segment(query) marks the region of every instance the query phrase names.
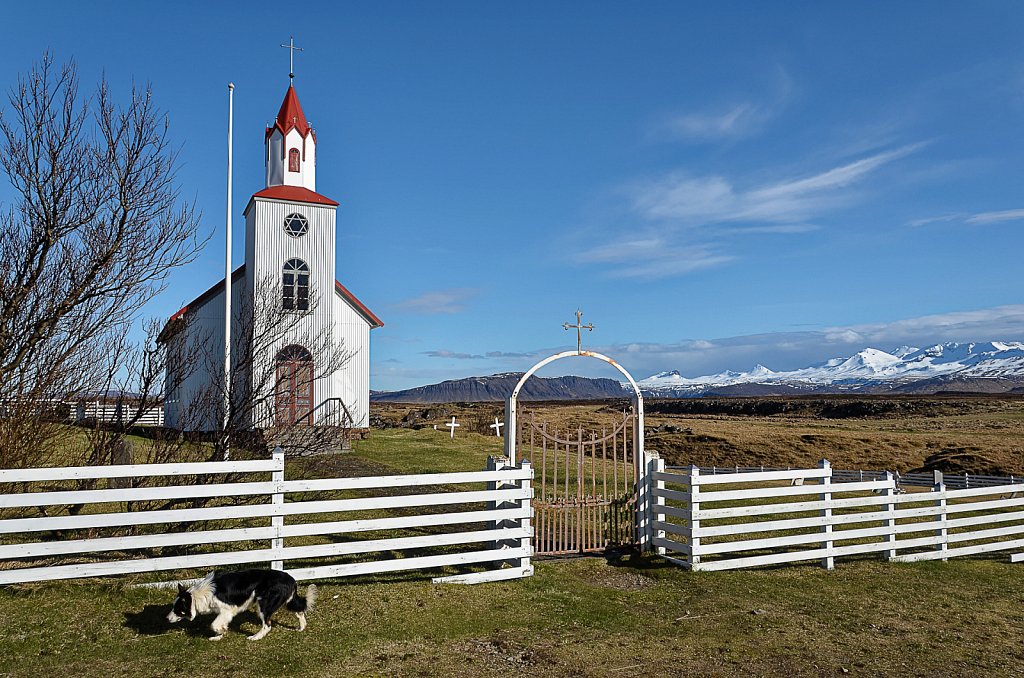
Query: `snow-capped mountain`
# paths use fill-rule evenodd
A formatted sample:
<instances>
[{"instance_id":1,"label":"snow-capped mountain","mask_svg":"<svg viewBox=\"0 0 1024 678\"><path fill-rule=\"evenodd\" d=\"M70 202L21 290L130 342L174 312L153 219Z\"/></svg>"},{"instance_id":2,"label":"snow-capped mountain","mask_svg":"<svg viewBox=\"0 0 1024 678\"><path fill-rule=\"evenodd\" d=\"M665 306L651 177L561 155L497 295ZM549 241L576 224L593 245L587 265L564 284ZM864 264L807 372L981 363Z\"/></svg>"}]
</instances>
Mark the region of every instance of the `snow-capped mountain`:
<instances>
[{"instance_id":1,"label":"snow-capped mountain","mask_svg":"<svg viewBox=\"0 0 1024 678\"><path fill-rule=\"evenodd\" d=\"M713 375L686 378L679 371L661 372L639 382L642 389L656 396L693 396L725 388L724 392L736 392L739 385L771 385L814 392L861 390L874 387L884 391L935 379L937 388L946 382L982 379L1004 379L1012 382L1024 381L1024 342L1001 342L963 343L949 342L924 348L902 346L889 352L873 348L867 348L850 357L838 357L801 369L777 372L759 364L748 372L728 371Z\"/></svg>"}]
</instances>

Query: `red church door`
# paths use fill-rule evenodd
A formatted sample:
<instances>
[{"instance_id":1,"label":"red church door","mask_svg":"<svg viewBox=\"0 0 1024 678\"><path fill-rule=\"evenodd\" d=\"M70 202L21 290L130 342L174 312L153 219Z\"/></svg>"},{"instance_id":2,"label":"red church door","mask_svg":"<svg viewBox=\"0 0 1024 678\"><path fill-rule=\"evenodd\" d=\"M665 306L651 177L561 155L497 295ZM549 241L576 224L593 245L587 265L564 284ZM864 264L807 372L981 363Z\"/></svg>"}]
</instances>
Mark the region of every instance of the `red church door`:
<instances>
[{"instance_id":1,"label":"red church door","mask_svg":"<svg viewBox=\"0 0 1024 678\"><path fill-rule=\"evenodd\" d=\"M281 350L277 355L275 409L276 425L281 426L313 423L309 416L313 406L313 388L314 374L312 357L306 349L297 345L290 345Z\"/></svg>"}]
</instances>

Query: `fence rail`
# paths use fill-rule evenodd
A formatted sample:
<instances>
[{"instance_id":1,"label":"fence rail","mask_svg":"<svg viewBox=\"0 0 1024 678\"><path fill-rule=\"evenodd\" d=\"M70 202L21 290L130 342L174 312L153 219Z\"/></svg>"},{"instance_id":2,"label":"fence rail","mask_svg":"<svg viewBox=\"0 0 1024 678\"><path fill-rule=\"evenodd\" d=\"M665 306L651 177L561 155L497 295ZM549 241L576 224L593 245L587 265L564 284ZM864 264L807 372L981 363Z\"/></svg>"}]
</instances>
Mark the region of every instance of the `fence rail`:
<instances>
[{"instance_id":1,"label":"fence rail","mask_svg":"<svg viewBox=\"0 0 1024 678\"><path fill-rule=\"evenodd\" d=\"M941 477L948 488L963 489L974 487L988 487L1024 483L1024 477L1011 475L1007 476L972 474L966 473L962 474L944 473ZM832 482L860 482L868 480L880 480L885 478L887 472L883 470L854 470L832 469ZM751 467L720 467L699 467L701 474L710 476L773 471L794 470L793 467L767 467L763 466ZM935 472L902 473L892 472L898 487L931 487L935 482ZM689 470L689 466L676 466L666 466L666 470Z\"/></svg>"},{"instance_id":2,"label":"fence rail","mask_svg":"<svg viewBox=\"0 0 1024 678\"><path fill-rule=\"evenodd\" d=\"M837 557L882 553L887 560L909 562L1024 549L1024 479L998 483L994 477L959 476L953 484L940 474L928 474L929 488L901 493L896 475L889 472L837 472L825 462L817 469L717 469L709 474L702 468L666 468L663 461L654 457L648 461L645 507L651 546L664 556L694 570L723 570L815 560L831 570Z\"/></svg>"},{"instance_id":3,"label":"fence rail","mask_svg":"<svg viewBox=\"0 0 1024 678\"><path fill-rule=\"evenodd\" d=\"M533 471L527 461L515 468L493 463L488 471L285 481L285 454L278 448L270 460L10 470L0 470L0 487L26 490L0 494L0 510L11 511L66 505L87 509L76 515L0 518L0 584L266 562L281 570L285 561L303 560L302 567L290 571L297 580L470 564L503 563L509 567L441 578L437 581L475 582L531 575ZM190 483L153 487L33 491L33 483L74 480L218 475L230 473L244 479L237 482ZM224 504L198 507L147 509L141 502L215 498ZM140 534L95 535L91 533L108 527L130 532L143 525L162 525L164 530ZM139 551L165 549L193 551L202 546L220 548L201 553L143 554ZM312 520L324 514L341 514L342 519ZM52 533L65 538L39 540L39 535ZM270 474L270 480L252 480L254 474ZM368 540L352 537L367 532L375 533ZM310 538L328 539L327 543L309 543ZM446 526L459 526L451 531L434 530ZM374 496L350 496L367 490ZM197 523L210 528L189 531ZM360 562L337 562L345 556ZM252 503L230 503L243 497ZM431 512L427 507L442 507L442 512Z\"/></svg>"}]
</instances>

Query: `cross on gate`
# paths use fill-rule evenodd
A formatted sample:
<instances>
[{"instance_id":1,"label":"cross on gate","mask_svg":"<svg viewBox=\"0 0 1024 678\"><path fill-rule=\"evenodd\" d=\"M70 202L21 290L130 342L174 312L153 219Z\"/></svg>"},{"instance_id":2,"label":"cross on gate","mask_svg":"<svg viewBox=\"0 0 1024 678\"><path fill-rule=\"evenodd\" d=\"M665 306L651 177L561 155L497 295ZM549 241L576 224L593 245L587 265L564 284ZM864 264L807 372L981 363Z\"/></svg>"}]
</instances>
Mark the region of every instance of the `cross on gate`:
<instances>
[{"instance_id":1,"label":"cross on gate","mask_svg":"<svg viewBox=\"0 0 1024 678\"><path fill-rule=\"evenodd\" d=\"M456 417L452 416L451 422L444 425L450 429L450 438L454 439L455 428L461 426L460 424L456 423Z\"/></svg>"},{"instance_id":2,"label":"cross on gate","mask_svg":"<svg viewBox=\"0 0 1024 678\"><path fill-rule=\"evenodd\" d=\"M501 436L501 429L504 425L504 423L499 421L499 420L496 416L493 424L489 425L489 428L495 429L497 438Z\"/></svg>"},{"instance_id":3,"label":"cross on gate","mask_svg":"<svg viewBox=\"0 0 1024 678\"><path fill-rule=\"evenodd\" d=\"M289 45L282 44L279 46L290 50L289 55L289 73L290 83L294 78L294 53L297 51L304 51L303 48L295 47L294 44L293 36L290 36Z\"/></svg>"},{"instance_id":4,"label":"cross on gate","mask_svg":"<svg viewBox=\"0 0 1024 678\"><path fill-rule=\"evenodd\" d=\"M589 331L593 331L594 327L592 323L585 325L582 324L582 313L578 308L576 312L577 322L574 326L567 322L563 324L564 329L568 330L573 328L577 329L578 338L577 345L577 353L582 355L581 344L581 335L582 329L586 329Z\"/></svg>"}]
</instances>

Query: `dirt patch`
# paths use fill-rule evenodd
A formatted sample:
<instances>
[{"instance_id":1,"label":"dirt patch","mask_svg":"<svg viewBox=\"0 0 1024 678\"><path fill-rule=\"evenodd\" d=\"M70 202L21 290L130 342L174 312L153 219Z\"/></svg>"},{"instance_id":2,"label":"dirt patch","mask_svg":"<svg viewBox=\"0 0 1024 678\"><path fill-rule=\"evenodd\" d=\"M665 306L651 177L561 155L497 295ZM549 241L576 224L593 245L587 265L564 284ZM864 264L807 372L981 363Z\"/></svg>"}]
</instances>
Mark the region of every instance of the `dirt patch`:
<instances>
[{"instance_id":1,"label":"dirt patch","mask_svg":"<svg viewBox=\"0 0 1024 678\"><path fill-rule=\"evenodd\" d=\"M596 573L590 580L591 585L603 588L621 591L637 591L649 588L656 584L655 580L641 574L620 568L608 567Z\"/></svg>"},{"instance_id":2,"label":"dirt patch","mask_svg":"<svg viewBox=\"0 0 1024 678\"><path fill-rule=\"evenodd\" d=\"M536 653L531 649L510 638L504 637L493 637L482 639L472 639L461 645L460 649L469 654L478 656L493 663L501 663L513 667L525 667L535 665L538 659Z\"/></svg>"},{"instance_id":3,"label":"dirt patch","mask_svg":"<svg viewBox=\"0 0 1024 678\"><path fill-rule=\"evenodd\" d=\"M962 474L993 475L1004 476L1010 474L1004 467L982 452L981 448L975 447L957 447L945 449L928 456L921 467L913 471L923 472L940 471L944 473Z\"/></svg>"}]
</instances>

